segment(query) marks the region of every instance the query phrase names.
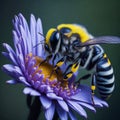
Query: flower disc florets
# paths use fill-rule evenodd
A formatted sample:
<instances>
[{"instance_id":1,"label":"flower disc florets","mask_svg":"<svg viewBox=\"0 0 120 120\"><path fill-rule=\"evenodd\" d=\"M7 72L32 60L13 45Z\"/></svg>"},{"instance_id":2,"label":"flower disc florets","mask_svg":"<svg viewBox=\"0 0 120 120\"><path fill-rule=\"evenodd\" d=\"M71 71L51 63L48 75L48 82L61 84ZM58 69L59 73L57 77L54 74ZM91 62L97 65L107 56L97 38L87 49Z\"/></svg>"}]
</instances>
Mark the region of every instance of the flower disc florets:
<instances>
[{"instance_id":1,"label":"flower disc florets","mask_svg":"<svg viewBox=\"0 0 120 120\"><path fill-rule=\"evenodd\" d=\"M28 55L27 56L25 59L25 65L27 69L26 74L27 78L30 78L27 81L38 91L44 93L46 93L46 90L50 92L51 91L55 93L56 95L61 96L64 98L66 97L68 98L69 96L74 94L75 92L76 94L76 86L72 84L68 85L68 81L63 81L62 71L60 69L56 71L54 71L54 66L48 63L49 62L43 62L45 61L41 58L37 56L33 56L32 53ZM46 88L44 87L41 86L46 86Z\"/></svg>"}]
</instances>

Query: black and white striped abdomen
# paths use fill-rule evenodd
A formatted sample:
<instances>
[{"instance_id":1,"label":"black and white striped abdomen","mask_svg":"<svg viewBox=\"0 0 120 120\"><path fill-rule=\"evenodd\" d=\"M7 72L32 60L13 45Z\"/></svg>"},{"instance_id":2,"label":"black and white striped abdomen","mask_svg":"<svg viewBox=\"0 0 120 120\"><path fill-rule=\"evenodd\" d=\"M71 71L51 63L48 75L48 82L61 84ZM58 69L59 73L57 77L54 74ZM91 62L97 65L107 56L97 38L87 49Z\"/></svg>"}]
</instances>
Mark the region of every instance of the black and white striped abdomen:
<instances>
[{"instance_id":1,"label":"black and white striped abdomen","mask_svg":"<svg viewBox=\"0 0 120 120\"><path fill-rule=\"evenodd\" d=\"M102 98L105 99L109 97L112 93L114 89L114 78L113 69L109 60L106 56L107 55L103 56L97 64L96 67L96 82L98 90Z\"/></svg>"}]
</instances>

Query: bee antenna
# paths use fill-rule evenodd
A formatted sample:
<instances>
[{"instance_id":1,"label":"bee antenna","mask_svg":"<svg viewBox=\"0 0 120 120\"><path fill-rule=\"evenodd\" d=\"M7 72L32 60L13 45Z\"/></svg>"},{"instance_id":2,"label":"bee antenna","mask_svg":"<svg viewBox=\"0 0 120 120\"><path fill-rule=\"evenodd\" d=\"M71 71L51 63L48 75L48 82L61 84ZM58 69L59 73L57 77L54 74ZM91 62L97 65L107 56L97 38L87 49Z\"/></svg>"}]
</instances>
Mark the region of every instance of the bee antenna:
<instances>
[{"instance_id":1,"label":"bee antenna","mask_svg":"<svg viewBox=\"0 0 120 120\"><path fill-rule=\"evenodd\" d=\"M41 41L37 44L34 46L32 47L34 48L41 44L44 44L44 40Z\"/></svg>"},{"instance_id":2,"label":"bee antenna","mask_svg":"<svg viewBox=\"0 0 120 120\"><path fill-rule=\"evenodd\" d=\"M39 31L39 33L45 40L45 36L41 33Z\"/></svg>"},{"instance_id":3,"label":"bee antenna","mask_svg":"<svg viewBox=\"0 0 120 120\"><path fill-rule=\"evenodd\" d=\"M45 42L45 38L43 34L39 32L39 33L44 39L42 40L34 46L32 47L34 48L38 46L40 44L44 44L45 43L44 40Z\"/></svg>"}]
</instances>

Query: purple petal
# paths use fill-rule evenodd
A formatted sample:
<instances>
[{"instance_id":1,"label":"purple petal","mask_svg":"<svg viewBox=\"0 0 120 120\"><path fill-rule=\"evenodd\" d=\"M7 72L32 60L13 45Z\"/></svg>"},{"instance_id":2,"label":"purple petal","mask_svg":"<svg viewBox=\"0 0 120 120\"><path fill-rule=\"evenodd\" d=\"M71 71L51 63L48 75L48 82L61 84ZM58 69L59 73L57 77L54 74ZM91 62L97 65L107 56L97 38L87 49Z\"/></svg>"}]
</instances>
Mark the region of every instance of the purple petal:
<instances>
[{"instance_id":1,"label":"purple petal","mask_svg":"<svg viewBox=\"0 0 120 120\"><path fill-rule=\"evenodd\" d=\"M23 27L25 33L26 39L23 40L25 40L24 43L25 45L26 43L26 47L29 54L32 50L32 42L30 32L29 27L26 20L22 14L19 14L19 18L20 22L19 24Z\"/></svg>"},{"instance_id":2,"label":"purple petal","mask_svg":"<svg viewBox=\"0 0 120 120\"><path fill-rule=\"evenodd\" d=\"M19 82L15 80L9 80L7 81L6 82L6 83L11 84L17 84Z\"/></svg>"},{"instance_id":3,"label":"purple petal","mask_svg":"<svg viewBox=\"0 0 120 120\"><path fill-rule=\"evenodd\" d=\"M64 110L67 112L69 111L68 105L67 105L65 101L61 100L57 100L59 104L62 108Z\"/></svg>"},{"instance_id":4,"label":"purple petal","mask_svg":"<svg viewBox=\"0 0 120 120\"><path fill-rule=\"evenodd\" d=\"M15 52L14 51L11 47L11 46L6 43L3 43L3 45L9 53L12 53L15 57Z\"/></svg>"},{"instance_id":5,"label":"purple petal","mask_svg":"<svg viewBox=\"0 0 120 120\"><path fill-rule=\"evenodd\" d=\"M27 44L26 46L26 42L28 38L27 39L26 33L22 26L20 26L21 37L21 41L20 45L21 43L22 52L25 58L25 55L29 54L28 53L27 45L28 46Z\"/></svg>"},{"instance_id":6,"label":"purple petal","mask_svg":"<svg viewBox=\"0 0 120 120\"><path fill-rule=\"evenodd\" d=\"M63 98L56 95L57 94L51 93L47 93L47 97L49 97L51 99L63 100Z\"/></svg>"},{"instance_id":7,"label":"purple petal","mask_svg":"<svg viewBox=\"0 0 120 120\"><path fill-rule=\"evenodd\" d=\"M17 43L18 44L19 43L19 39L16 31L13 30L12 32L13 34L13 38L14 46L16 51L16 55L18 55L19 54L18 49Z\"/></svg>"},{"instance_id":8,"label":"purple petal","mask_svg":"<svg viewBox=\"0 0 120 120\"><path fill-rule=\"evenodd\" d=\"M20 23L18 24L22 25L27 35L28 35L28 28L29 30L27 22L23 15L21 13L17 16L19 16Z\"/></svg>"},{"instance_id":9,"label":"purple petal","mask_svg":"<svg viewBox=\"0 0 120 120\"><path fill-rule=\"evenodd\" d=\"M27 88L24 88L23 93L25 94L29 94L33 96L40 96L41 94L35 90L29 87L25 87Z\"/></svg>"},{"instance_id":10,"label":"purple petal","mask_svg":"<svg viewBox=\"0 0 120 120\"><path fill-rule=\"evenodd\" d=\"M108 107L108 106L107 102L104 101L94 96L94 102L96 106L101 107L105 107L103 106L107 107Z\"/></svg>"},{"instance_id":11,"label":"purple petal","mask_svg":"<svg viewBox=\"0 0 120 120\"><path fill-rule=\"evenodd\" d=\"M32 46L33 46L37 45L36 40L36 21L34 15L31 14L30 21L30 31L32 42ZM33 49L33 54L37 55L36 54L36 49Z\"/></svg>"},{"instance_id":12,"label":"purple petal","mask_svg":"<svg viewBox=\"0 0 120 120\"><path fill-rule=\"evenodd\" d=\"M14 57L12 53L9 53L9 57L12 62L16 65L18 65L16 58Z\"/></svg>"},{"instance_id":13,"label":"purple petal","mask_svg":"<svg viewBox=\"0 0 120 120\"><path fill-rule=\"evenodd\" d=\"M10 59L8 52L2 52L2 56L3 54L6 58Z\"/></svg>"},{"instance_id":14,"label":"purple petal","mask_svg":"<svg viewBox=\"0 0 120 120\"><path fill-rule=\"evenodd\" d=\"M36 43L40 45L36 46L37 51L37 55L41 57L43 56L44 46L43 47L44 41L45 37L44 39L43 34L42 24L40 19L37 20L37 26L36 24L37 28L36 27L37 30L36 35L37 39L36 37L37 42ZM39 44L40 43L42 44Z\"/></svg>"},{"instance_id":15,"label":"purple petal","mask_svg":"<svg viewBox=\"0 0 120 120\"><path fill-rule=\"evenodd\" d=\"M82 102L77 103L93 111L94 112L96 112L96 110L92 105Z\"/></svg>"},{"instance_id":16,"label":"purple petal","mask_svg":"<svg viewBox=\"0 0 120 120\"><path fill-rule=\"evenodd\" d=\"M60 119L63 120L68 120L67 112L62 109L59 105L56 105L57 112L59 116Z\"/></svg>"},{"instance_id":17,"label":"purple petal","mask_svg":"<svg viewBox=\"0 0 120 120\"><path fill-rule=\"evenodd\" d=\"M47 86L47 85L44 84L40 86L39 89L41 92L44 92Z\"/></svg>"},{"instance_id":18,"label":"purple petal","mask_svg":"<svg viewBox=\"0 0 120 120\"><path fill-rule=\"evenodd\" d=\"M27 82L25 77L19 77L20 82L21 82L28 86L32 86Z\"/></svg>"},{"instance_id":19,"label":"purple petal","mask_svg":"<svg viewBox=\"0 0 120 120\"><path fill-rule=\"evenodd\" d=\"M20 68L11 64L6 64L4 65L3 65L2 69L10 75L13 76L18 77L16 76L20 77L18 76L22 75L21 70L19 69Z\"/></svg>"},{"instance_id":20,"label":"purple petal","mask_svg":"<svg viewBox=\"0 0 120 120\"><path fill-rule=\"evenodd\" d=\"M2 52L2 54L12 62L13 62L14 65L17 65L16 59L14 57L12 53Z\"/></svg>"},{"instance_id":21,"label":"purple petal","mask_svg":"<svg viewBox=\"0 0 120 120\"><path fill-rule=\"evenodd\" d=\"M11 45L10 47L7 43L3 43L3 46L7 49L8 53L8 54L4 52L2 53L6 56L7 54L7 58L8 56L10 60L16 65L17 65L17 60L16 55L14 51L11 47Z\"/></svg>"},{"instance_id":22,"label":"purple petal","mask_svg":"<svg viewBox=\"0 0 120 120\"><path fill-rule=\"evenodd\" d=\"M80 91L76 94L72 96L71 95L71 99L79 101L84 102L91 104L92 104L92 101L91 97L92 99L91 90L88 86L82 85L80 85L79 90Z\"/></svg>"},{"instance_id":23,"label":"purple petal","mask_svg":"<svg viewBox=\"0 0 120 120\"><path fill-rule=\"evenodd\" d=\"M25 66L24 59L22 54L19 54L18 57L19 64L23 72L25 70Z\"/></svg>"},{"instance_id":24,"label":"purple petal","mask_svg":"<svg viewBox=\"0 0 120 120\"><path fill-rule=\"evenodd\" d=\"M15 16L13 20L12 20L14 27L14 28L17 32L18 37L19 35L19 30L18 26L19 22L18 16Z\"/></svg>"},{"instance_id":25,"label":"purple petal","mask_svg":"<svg viewBox=\"0 0 120 120\"><path fill-rule=\"evenodd\" d=\"M52 120L54 115L55 110L55 106L53 102L52 104L49 108L45 110L45 116L46 120Z\"/></svg>"},{"instance_id":26,"label":"purple petal","mask_svg":"<svg viewBox=\"0 0 120 120\"><path fill-rule=\"evenodd\" d=\"M78 103L73 101L67 100L68 103L71 108L76 111L82 116L86 118L87 118L87 116L86 112Z\"/></svg>"},{"instance_id":27,"label":"purple petal","mask_svg":"<svg viewBox=\"0 0 120 120\"><path fill-rule=\"evenodd\" d=\"M44 95L41 95L40 98L40 100L44 108L47 109L51 106L52 102L53 101Z\"/></svg>"},{"instance_id":28,"label":"purple petal","mask_svg":"<svg viewBox=\"0 0 120 120\"><path fill-rule=\"evenodd\" d=\"M93 105L91 104L93 104L91 91L90 87L84 85L80 85L79 89L81 90L76 94L72 96L71 95L71 99L79 101ZM94 101L95 105L100 107L107 106L109 105L105 102L106 101L101 100L98 98L94 96Z\"/></svg>"}]
</instances>

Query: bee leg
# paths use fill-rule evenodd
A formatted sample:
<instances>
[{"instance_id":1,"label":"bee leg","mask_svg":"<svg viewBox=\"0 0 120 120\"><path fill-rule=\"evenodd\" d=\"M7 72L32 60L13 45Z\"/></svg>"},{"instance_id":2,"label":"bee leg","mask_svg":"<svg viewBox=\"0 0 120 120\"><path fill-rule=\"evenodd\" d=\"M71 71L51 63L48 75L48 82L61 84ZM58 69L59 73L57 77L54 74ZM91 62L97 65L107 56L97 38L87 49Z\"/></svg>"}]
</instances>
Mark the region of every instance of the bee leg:
<instances>
[{"instance_id":1,"label":"bee leg","mask_svg":"<svg viewBox=\"0 0 120 120\"><path fill-rule=\"evenodd\" d=\"M71 76L72 78L73 73L74 73L79 69L80 63L78 60L77 62L73 63L73 64L68 66L64 74L64 76L63 80L65 80L65 81L69 79ZM69 70L70 68L70 72ZM68 73L68 71L69 71L69 72Z\"/></svg>"},{"instance_id":2,"label":"bee leg","mask_svg":"<svg viewBox=\"0 0 120 120\"><path fill-rule=\"evenodd\" d=\"M85 80L91 77L91 74L87 74L83 76L78 79L75 83L79 85L81 80Z\"/></svg>"},{"instance_id":3,"label":"bee leg","mask_svg":"<svg viewBox=\"0 0 120 120\"><path fill-rule=\"evenodd\" d=\"M65 57L62 58L57 62L52 71L50 74L49 79L51 77L55 70L56 72L58 68L63 65L65 61Z\"/></svg>"},{"instance_id":4,"label":"bee leg","mask_svg":"<svg viewBox=\"0 0 120 120\"><path fill-rule=\"evenodd\" d=\"M40 62L39 66L44 63L49 61L52 57L54 55L51 54L47 56L46 59L41 62Z\"/></svg>"},{"instance_id":5,"label":"bee leg","mask_svg":"<svg viewBox=\"0 0 120 120\"><path fill-rule=\"evenodd\" d=\"M95 86L96 82L96 75L94 73L92 76L91 88L92 96L91 95L92 99L93 105L95 105L94 98L94 92L96 88L96 84Z\"/></svg>"}]
</instances>

